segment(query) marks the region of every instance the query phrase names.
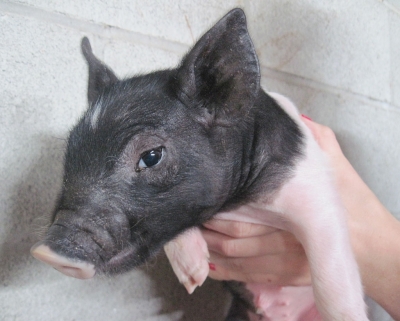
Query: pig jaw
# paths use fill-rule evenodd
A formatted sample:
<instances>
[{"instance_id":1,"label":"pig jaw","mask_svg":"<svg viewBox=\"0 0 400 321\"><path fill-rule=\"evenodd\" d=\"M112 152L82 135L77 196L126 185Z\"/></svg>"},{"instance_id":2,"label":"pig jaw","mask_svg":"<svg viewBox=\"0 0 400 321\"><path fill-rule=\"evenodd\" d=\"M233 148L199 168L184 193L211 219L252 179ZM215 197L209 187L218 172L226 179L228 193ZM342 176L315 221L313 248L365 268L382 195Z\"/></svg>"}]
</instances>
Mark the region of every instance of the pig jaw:
<instances>
[{"instance_id":1,"label":"pig jaw","mask_svg":"<svg viewBox=\"0 0 400 321\"><path fill-rule=\"evenodd\" d=\"M76 260L71 259L58 254L52 250L46 245L42 242L40 242L31 247L31 254L37 259L52 266L54 268L60 272L68 276L73 277L80 279L89 279L93 277L96 273L94 265L87 262Z\"/></svg>"}]
</instances>

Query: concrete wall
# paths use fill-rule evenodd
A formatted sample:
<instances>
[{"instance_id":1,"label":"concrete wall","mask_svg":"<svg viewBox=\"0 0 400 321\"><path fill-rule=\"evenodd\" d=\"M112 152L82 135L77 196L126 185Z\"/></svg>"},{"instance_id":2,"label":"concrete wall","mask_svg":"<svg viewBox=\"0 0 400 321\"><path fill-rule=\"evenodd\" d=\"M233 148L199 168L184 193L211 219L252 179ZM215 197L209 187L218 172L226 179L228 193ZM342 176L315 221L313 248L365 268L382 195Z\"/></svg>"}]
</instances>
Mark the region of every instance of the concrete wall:
<instances>
[{"instance_id":1,"label":"concrete wall","mask_svg":"<svg viewBox=\"0 0 400 321\"><path fill-rule=\"evenodd\" d=\"M342 0L323 2L316 0L286 1L282 0L176 1L121 1L1 0L0 5L0 276L0 320L32 321L69 320L188 320L192 321L221 320L227 298L218 282L209 281L191 297L187 296L162 256L144 268L112 279L101 278L84 282L68 278L29 257L29 248L39 237L40 229L51 211L60 185L62 156L68 131L86 107L86 91L87 69L79 50L80 39L85 35L90 38L96 54L114 69L119 76L175 66L184 52L207 28L232 7L239 6L245 9L262 67L264 85L270 90L280 92L292 98L302 112L334 129L346 154L362 176L393 214L400 218L400 54L400 15L384 1L370 0ZM375 321L391 320L374 309Z\"/></svg>"}]
</instances>

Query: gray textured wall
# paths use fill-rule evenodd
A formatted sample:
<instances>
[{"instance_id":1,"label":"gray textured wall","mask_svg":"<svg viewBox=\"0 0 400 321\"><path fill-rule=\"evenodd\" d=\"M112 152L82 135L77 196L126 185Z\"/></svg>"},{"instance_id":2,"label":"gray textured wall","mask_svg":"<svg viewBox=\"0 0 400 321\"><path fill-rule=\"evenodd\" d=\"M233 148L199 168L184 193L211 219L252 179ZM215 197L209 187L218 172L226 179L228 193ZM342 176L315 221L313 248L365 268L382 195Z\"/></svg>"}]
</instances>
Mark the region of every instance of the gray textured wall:
<instances>
[{"instance_id":1,"label":"gray textured wall","mask_svg":"<svg viewBox=\"0 0 400 321\"><path fill-rule=\"evenodd\" d=\"M145 268L111 279L102 278L86 281L70 279L29 257L29 248L37 240L40 229L51 211L60 185L63 149L68 131L86 107L86 66L79 50L80 39L85 35L90 38L96 54L122 76L176 65L180 57L201 34L230 8L240 6L245 8L262 67L264 85L270 90L280 92L292 98L302 111L318 121L331 126L336 132L345 152L358 171L392 213L400 218L400 45L400 15L379 0L342 0L326 2L315 0L285 1L280 0L178 1L101 0L95 1L27 0L0 1L0 320L69 320L189 320L193 321L222 320L222 308L228 300L218 283L209 281L192 296L187 296L162 256ZM375 320L390 320L376 312Z\"/></svg>"}]
</instances>

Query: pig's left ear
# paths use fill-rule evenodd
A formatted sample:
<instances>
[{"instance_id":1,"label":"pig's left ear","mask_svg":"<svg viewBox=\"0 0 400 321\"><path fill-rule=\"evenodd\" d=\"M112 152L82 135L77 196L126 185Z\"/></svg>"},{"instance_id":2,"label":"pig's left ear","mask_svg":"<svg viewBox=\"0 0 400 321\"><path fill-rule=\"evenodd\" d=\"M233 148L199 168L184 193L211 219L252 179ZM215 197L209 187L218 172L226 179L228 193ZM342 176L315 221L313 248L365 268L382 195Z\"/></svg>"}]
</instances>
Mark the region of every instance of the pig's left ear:
<instances>
[{"instance_id":1,"label":"pig's left ear","mask_svg":"<svg viewBox=\"0 0 400 321\"><path fill-rule=\"evenodd\" d=\"M89 105L96 102L96 101L105 88L117 82L118 80L113 71L96 57L93 53L90 43L87 37L82 38L81 46L82 52L88 64L89 70L88 93L87 92Z\"/></svg>"},{"instance_id":2,"label":"pig's left ear","mask_svg":"<svg viewBox=\"0 0 400 321\"><path fill-rule=\"evenodd\" d=\"M232 117L243 117L252 106L258 93L260 85L260 71L258 61L254 47L247 29L245 14L241 9L234 9L225 16L201 38L183 60L177 74L179 98L187 105L201 108L202 120L209 124L213 122L228 120Z\"/></svg>"}]
</instances>

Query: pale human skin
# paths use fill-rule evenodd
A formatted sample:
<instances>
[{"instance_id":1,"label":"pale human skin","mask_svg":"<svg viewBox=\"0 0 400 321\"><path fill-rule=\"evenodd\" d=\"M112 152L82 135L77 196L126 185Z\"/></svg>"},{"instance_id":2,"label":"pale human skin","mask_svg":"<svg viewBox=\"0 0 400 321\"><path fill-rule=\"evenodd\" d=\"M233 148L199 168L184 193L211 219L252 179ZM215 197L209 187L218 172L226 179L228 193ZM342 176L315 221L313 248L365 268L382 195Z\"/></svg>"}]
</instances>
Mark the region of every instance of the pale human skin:
<instances>
[{"instance_id":1,"label":"pale human skin","mask_svg":"<svg viewBox=\"0 0 400 321\"><path fill-rule=\"evenodd\" d=\"M363 181L343 154L334 134L331 129L303 117L303 120L310 129L321 148L326 152L330 160L337 189L347 210L347 217L353 251L359 266L365 293L381 305L395 320L400 321L400 223L382 204L375 195ZM215 219L205 224L202 232L210 252L210 277L219 280L234 280L246 282L255 282L279 285L306 285L311 284L311 278L308 263L302 246L291 233L266 226L255 224Z\"/></svg>"}]
</instances>

